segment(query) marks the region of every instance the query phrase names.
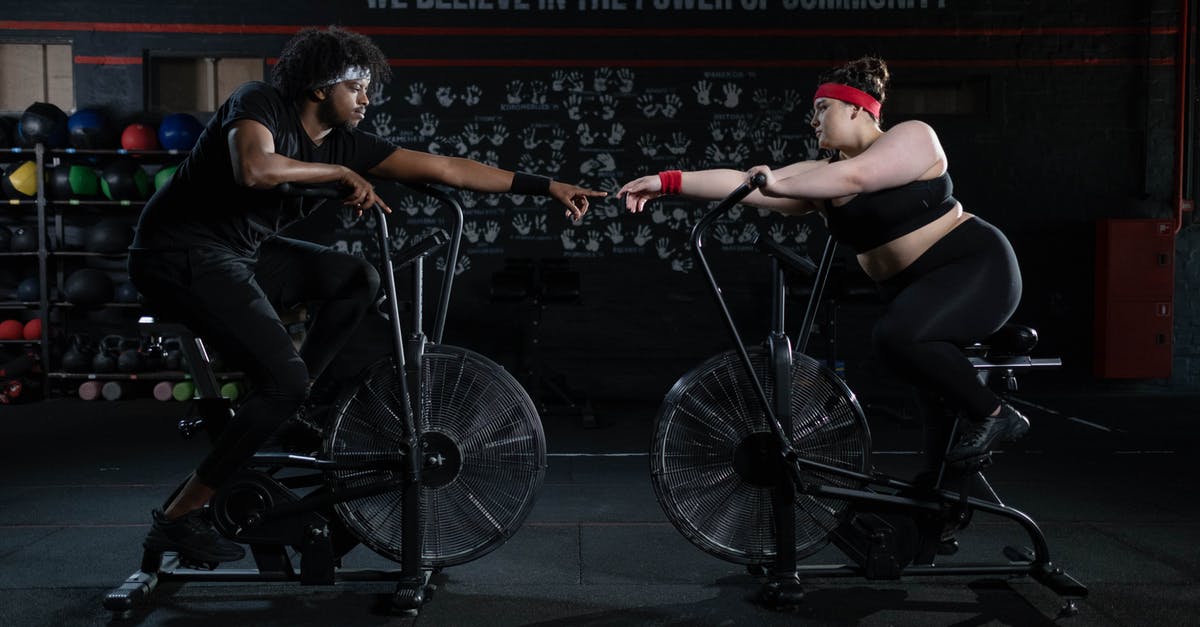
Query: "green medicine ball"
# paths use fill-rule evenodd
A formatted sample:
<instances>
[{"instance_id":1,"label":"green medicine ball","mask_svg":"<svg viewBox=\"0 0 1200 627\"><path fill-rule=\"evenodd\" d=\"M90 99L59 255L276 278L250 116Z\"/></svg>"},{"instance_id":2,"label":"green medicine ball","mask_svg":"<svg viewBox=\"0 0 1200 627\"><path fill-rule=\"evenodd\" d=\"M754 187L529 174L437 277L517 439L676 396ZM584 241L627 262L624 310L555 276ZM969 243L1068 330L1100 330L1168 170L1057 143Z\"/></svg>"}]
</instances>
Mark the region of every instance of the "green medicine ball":
<instances>
[{"instance_id":1,"label":"green medicine ball","mask_svg":"<svg viewBox=\"0 0 1200 627\"><path fill-rule=\"evenodd\" d=\"M98 196L101 192L101 186L100 179L95 170L89 166L64 164L53 169L49 178L49 192L54 199L89 198Z\"/></svg>"},{"instance_id":2,"label":"green medicine ball","mask_svg":"<svg viewBox=\"0 0 1200 627\"><path fill-rule=\"evenodd\" d=\"M173 166L164 167L154 176L154 187L157 191L167 184L178 168L178 165L171 165Z\"/></svg>"},{"instance_id":3,"label":"green medicine ball","mask_svg":"<svg viewBox=\"0 0 1200 627\"><path fill-rule=\"evenodd\" d=\"M134 161L127 159L120 159L114 161L103 168L100 174L101 187L104 193L110 200L123 201L136 201L145 200L150 194L150 180L145 171Z\"/></svg>"}]
</instances>

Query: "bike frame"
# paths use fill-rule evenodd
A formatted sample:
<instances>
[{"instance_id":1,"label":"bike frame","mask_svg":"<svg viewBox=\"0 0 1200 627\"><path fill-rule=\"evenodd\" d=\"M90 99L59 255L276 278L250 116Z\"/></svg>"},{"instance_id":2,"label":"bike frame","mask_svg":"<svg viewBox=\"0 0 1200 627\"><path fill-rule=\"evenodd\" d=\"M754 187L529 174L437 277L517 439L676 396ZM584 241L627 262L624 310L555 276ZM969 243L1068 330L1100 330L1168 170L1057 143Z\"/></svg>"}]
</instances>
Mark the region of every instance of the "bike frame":
<instances>
[{"instance_id":1,"label":"bike frame","mask_svg":"<svg viewBox=\"0 0 1200 627\"><path fill-rule=\"evenodd\" d=\"M829 237L819 265L794 259L795 255L771 242L763 244L772 255L772 328L767 340L772 376L775 380L776 402L771 404L755 372L749 355L704 252L704 237L715 222L766 181L760 174L757 179L739 186L714 208L701 217L692 230L691 241L694 256L716 301L743 368L753 386L756 397L778 442L781 454L789 471L775 493L776 528L780 530L775 575L786 576L795 572L794 538L784 538L793 534L791 503L795 494L831 497L857 504L897 507L940 513L946 504L962 505L1012 519L1023 527L1033 542L1034 555L1028 562L1013 566L909 567L906 572L930 574L1024 574L1051 571L1048 545L1038 525L1027 515L1003 504L985 480L981 482L995 502L990 502L942 489L934 490L934 500L913 498L859 489L835 487L806 480L801 470L817 471L847 478L866 485L901 491L915 489L913 484L886 476L856 472L801 458L790 444L790 386L784 383L789 380L792 357L790 342L784 332L785 316L782 259L816 277L796 343L796 352L804 352L836 252L836 241ZM823 574L837 574L836 570Z\"/></svg>"},{"instance_id":2,"label":"bike frame","mask_svg":"<svg viewBox=\"0 0 1200 627\"><path fill-rule=\"evenodd\" d=\"M266 512L265 519L286 517L347 501L382 493L401 486L403 502L401 582L423 580L421 553L423 525L420 514L420 485L424 461L421 451L419 423L419 397L412 391L420 389L420 368L427 341L423 326L424 255L417 256L412 262L413 298L411 334L406 338L400 321L399 302L386 212L377 204L371 207L375 214L382 269L382 277L392 331L392 357L400 387L401 417L405 431L404 445L397 455L348 461L334 461L287 454L255 454L250 463L251 467L306 468L320 471L326 480L330 473L342 470L402 470L405 477L350 489L335 490L330 493L311 494L296 502L277 505ZM450 194L428 185L405 184L411 189L434 198L450 208L452 234L444 256L446 269L442 281L433 332L433 343L441 343L458 259L464 220L463 208ZM337 199L342 195L338 191L327 188L305 188L288 185L280 190L287 194ZM284 486L299 487L305 483L284 480ZM418 242L410 248L419 250L424 242Z\"/></svg>"}]
</instances>

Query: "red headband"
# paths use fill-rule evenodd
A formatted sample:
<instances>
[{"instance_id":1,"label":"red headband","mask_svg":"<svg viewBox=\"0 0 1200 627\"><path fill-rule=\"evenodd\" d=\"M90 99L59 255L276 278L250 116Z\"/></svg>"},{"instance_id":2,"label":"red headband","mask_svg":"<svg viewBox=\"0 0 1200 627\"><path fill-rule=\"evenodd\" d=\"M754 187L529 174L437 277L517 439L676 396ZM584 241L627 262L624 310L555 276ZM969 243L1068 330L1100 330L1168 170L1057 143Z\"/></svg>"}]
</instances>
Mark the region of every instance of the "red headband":
<instances>
[{"instance_id":1,"label":"red headband","mask_svg":"<svg viewBox=\"0 0 1200 627\"><path fill-rule=\"evenodd\" d=\"M825 83L819 86L814 96L814 101L820 98L831 98L859 106L872 114L877 120L880 116L881 103L869 94L861 90L846 85L835 83Z\"/></svg>"}]
</instances>

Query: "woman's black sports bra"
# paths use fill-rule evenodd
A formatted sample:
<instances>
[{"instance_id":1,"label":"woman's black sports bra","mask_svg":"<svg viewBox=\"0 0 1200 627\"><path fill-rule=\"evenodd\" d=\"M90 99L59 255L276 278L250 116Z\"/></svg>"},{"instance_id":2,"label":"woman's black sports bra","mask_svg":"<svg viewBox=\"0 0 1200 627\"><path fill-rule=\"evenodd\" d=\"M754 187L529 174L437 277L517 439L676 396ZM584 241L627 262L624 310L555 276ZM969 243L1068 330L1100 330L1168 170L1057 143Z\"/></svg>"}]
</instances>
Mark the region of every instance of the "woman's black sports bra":
<instances>
[{"instance_id":1,"label":"woman's black sports bra","mask_svg":"<svg viewBox=\"0 0 1200 627\"><path fill-rule=\"evenodd\" d=\"M953 185L948 172L929 180L911 182L897 187L860 193L844 205L834 207L830 199L825 201L828 230L837 240L849 244L859 253L868 251L931 223L955 207L957 201L952 195Z\"/></svg>"}]
</instances>

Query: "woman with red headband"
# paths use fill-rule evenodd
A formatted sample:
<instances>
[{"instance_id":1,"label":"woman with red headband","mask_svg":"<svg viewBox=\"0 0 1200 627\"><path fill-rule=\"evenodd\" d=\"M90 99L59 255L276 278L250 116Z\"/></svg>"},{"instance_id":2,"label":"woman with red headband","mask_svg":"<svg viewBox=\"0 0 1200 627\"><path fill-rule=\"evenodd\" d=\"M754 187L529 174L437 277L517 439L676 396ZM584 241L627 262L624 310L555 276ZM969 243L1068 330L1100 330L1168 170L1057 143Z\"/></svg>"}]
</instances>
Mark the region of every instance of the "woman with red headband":
<instances>
[{"instance_id":1,"label":"woman with red headband","mask_svg":"<svg viewBox=\"0 0 1200 627\"><path fill-rule=\"evenodd\" d=\"M1015 310L1021 294L1021 277L1013 250L1001 231L965 210L954 197L945 154L933 129L920 121L906 121L884 131L879 123L889 75L884 61L866 56L824 74L814 97L813 128L821 148L836 151L831 159L796 163L773 170L763 165L742 173L734 170L670 171L633 180L620 190L630 211L641 212L647 201L670 193L714 201L758 173L766 175L766 185L746 198L746 203L793 215L816 211L824 215L830 231L840 242L853 246L862 269L875 281L888 307L873 331L873 345L880 356L894 371L916 384L927 407L940 407L942 401L971 418L945 459L955 466L979 458L1000 443L1016 440L1029 429L1029 421L982 384L958 345L975 342L998 330ZM936 469L948 444L951 422L942 411L926 417L926 448L932 469Z\"/></svg>"}]
</instances>

